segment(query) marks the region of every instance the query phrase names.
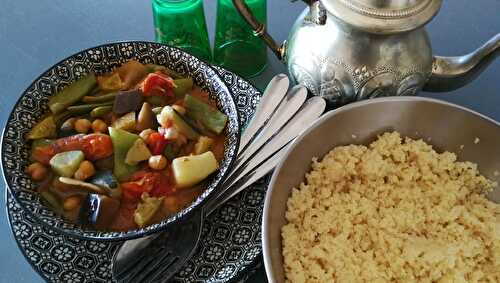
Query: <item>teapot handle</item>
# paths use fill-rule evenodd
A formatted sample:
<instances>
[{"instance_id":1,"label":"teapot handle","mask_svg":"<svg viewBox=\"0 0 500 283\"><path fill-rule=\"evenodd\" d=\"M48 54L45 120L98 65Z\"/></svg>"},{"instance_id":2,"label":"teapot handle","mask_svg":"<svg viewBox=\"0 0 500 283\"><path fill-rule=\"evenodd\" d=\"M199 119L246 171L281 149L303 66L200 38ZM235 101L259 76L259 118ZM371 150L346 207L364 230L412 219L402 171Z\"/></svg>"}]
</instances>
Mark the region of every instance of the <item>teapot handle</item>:
<instances>
[{"instance_id":1,"label":"teapot handle","mask_svg":"<svg viewBox=\"0 0 500 283\"><path fill-rule=\"evenodd\" d=\"M259 22L252 13L249 8L243 0L232 0L233 4L237 10L240 14L253 29L254 31L254 35L260 37L268 46L280 60L284 59L285 51L284 45L279 45L269 34L266 30L265 24Z\"/></svg>"}]
</instances>

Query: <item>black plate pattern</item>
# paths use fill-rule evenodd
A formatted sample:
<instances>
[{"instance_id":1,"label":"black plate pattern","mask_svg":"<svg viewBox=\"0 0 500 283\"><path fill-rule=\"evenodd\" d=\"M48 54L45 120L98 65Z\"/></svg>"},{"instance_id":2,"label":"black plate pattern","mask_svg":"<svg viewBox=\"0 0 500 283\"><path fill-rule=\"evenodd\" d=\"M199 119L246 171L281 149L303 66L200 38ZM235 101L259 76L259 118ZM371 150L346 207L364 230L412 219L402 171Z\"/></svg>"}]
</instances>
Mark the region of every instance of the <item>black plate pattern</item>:
<instances>
[{"instance_id":1,"label":"black plate pattern","mask_svg":"<svg viewBox=\"0 0 500 283\"><path fill-rule=\"evenodd\" d=\"M252 273L260 262L261 256L261 220L264 198L269 178L264 178L257 183L238 195L222 206L205 220L202 239L195 254L174 278L172 282L226 282L243 281ZM36 220L19 207L11 196L8 196L7 205L9 219L14 236L21 250L36 271L45 279L52 282L112 282L111 271L111 260L114 252L121 243L117 242L101 242L82 240L74 237L66 236L39 224ZM228 71L215 67L217 71L233 92L242 125L246 124L255 111L255 107L261 95L258 90L249 83Z\"/></svg>"},{"instance_id":2,"label":"black plate pattern","mask_svg":"<svg viewBox=\"0 0 500 283\"><path fill-rule=\"evenodd\" d=\"M34 81L23 94L14 108L6 124L2 142L2 163L5 179L11 194L21 206L32 216L48 227L52 227L61 232L84 239L101 240L124 240L138 237L158 231L184 215L203 202L206 198L219 184L235 157L239 141L239 130L238 112L230 91L215 70L208 64L181 50L158 43L148 42L123 42L103 45L85 50L69 57L56 64ZM108 72L131 59L135 59L143 63L153 63L163 65L183 75L191 77L197 85L205 89L208 93L211 100L215 101L219 109L229 117L227 126L225 130L225 143L224 158L221 163L219 172L207 182L207 187L201 195L192 204L175 215L160 222L144 228L123 232L105 232L79 226L64 220L41 202L39 195L35 189L35 185L24 171L29 162L29 147L23 137L33 126L43 113L47 111L47 103L50 96L85 74L92 72L99 74Z\"/></svg>"}]
</instances>

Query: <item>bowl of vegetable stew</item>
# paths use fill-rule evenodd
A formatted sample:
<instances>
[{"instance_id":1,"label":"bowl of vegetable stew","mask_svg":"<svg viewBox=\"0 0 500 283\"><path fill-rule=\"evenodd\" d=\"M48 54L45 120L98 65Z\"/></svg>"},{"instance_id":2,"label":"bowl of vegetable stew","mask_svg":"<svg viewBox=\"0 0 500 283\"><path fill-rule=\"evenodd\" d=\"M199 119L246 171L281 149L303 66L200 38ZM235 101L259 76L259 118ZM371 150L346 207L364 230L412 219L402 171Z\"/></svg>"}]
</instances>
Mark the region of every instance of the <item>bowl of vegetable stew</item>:
<instances>
[{"instance_id":1,"label":"bowl of vegetable stew","mask_svg":"<svg viewBox=\"0 0 500 283\"><path fill-rule=\"evenodd\" d=\"M237 110L230 91L208 64L181 50L160 43L132 41L106 44L81 51L57 63L37 78L24 92L12 110L3 133L1 153L2 167L7 186L14 199L37 221L62 233L84 239L114 241L136 238L160 231L194 209L199 209L207 198L221 183L236 156L240 132Z\"/></svg>"}]
</instances>

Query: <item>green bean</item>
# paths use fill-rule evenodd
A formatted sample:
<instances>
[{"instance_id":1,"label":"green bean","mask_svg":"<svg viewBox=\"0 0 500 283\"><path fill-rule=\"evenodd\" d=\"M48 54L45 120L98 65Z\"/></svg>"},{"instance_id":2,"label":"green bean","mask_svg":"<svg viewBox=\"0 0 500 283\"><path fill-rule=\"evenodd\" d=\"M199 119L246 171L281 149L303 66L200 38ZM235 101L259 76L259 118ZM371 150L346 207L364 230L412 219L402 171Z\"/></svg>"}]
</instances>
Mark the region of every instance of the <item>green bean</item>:
<instances>
[{"instance_id":1,"label":"green bean","mask_svg":"<svg viewBox=\"0 0 500 283\"><path fill-rule=\"evenodd\" d=\"M49 107L53 114L57 114L64 111L68 107L81 100L84 96L88 94L93 90L97 83L95 75L92 72L69 85L51 97L48 103Z\"/></svg>"},{"instance_id":2,"label":"green bean","mask_svg":"<svg viewBox=\"0 0 500 283\"><path fill-rule=\"evenodd\" d=\"M95 104L87 104L81 105L71 106L67 108L70 113L74 115L78 115L85 114L90 112L94 109L98 107L107 106L112 106L113 104L113 102L105 102L107 103Z\"/></svg>"},{"instance_id":3,"label":"green bean","mask_svg":"<svg viewBox=\"0 0 500 283\"><path fill-rule=\"evenodd\" d=\"M112 112L112 110L113 106L109 105L110 106L102 106L94 108L90 113L90 116L93 118L97 118L102 117Z\"/></svg>"},{"instance_id":4,"label":"green bean","mask_svg":"<svg viewBox=\"0 0 500 283\"><path fill-rule=\"evenodd\" d=\"M220 134L224 128L226 124L228 117L217 109L209 105L201 100L194 97L190 95L186 95L184 101L184 106L187 112L186 112L188 116L200 122L207 128L217 134Z\"/></svg>"},{"instance_id":5,"label":"green bean","mask_svg":"<svg viewBox=\"0 0 500 283\"><path fill-rule=\"evenodd\" d=\"M117 93L115 92L97 96L84 96L82 100L85 103L97 103L113 101L117 95Z\"/></svg>"}]
</instances>

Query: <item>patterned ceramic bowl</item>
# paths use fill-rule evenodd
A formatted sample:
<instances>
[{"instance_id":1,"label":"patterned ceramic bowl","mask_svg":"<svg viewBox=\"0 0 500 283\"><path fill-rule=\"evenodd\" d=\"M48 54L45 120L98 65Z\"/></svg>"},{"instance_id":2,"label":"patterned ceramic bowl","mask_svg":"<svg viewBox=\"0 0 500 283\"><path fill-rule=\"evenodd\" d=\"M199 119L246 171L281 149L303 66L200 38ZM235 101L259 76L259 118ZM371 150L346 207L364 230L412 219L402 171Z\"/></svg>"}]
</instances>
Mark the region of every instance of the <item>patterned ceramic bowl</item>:
<instances>
[{"instance_id":1,"label":"patterned ceramic bowl","mask_svg":"<svg viewBox=\"0 0 500 283\"><path fill-rule=\"evenodd\" d=\"M201 206L208 197L222 181L236 156L240 133L237 109L230 92L224 83L209 65L193 56L178 49L158 43L133 41L106 44L81 51L57 63L37 78L24 92L17 102L10 115L3 133L1 148L1 155L2 167L7 187L14 198L25 211L42 224L63 233L88 240L117 241L141 237L159 231L176 222L184 215ZM38 194L35 189L35 185L24 171L29 162L30 147L24 136L47 109L48 98L54 93L83 75L89 72L100 74L108 72L130 59L135 59L143 63L153 63L165 66L183 75L193 78L194 82L208 92L210 99L216 102L219 109L229 117L225 133L225 146L224 157L220 165L220 170L207 183L206 189L192 204L173 216L162 221L144 228L122 232L107 232L99 231L73 224L63 219L42 203Z\"/></svg>"}]
</instances>

